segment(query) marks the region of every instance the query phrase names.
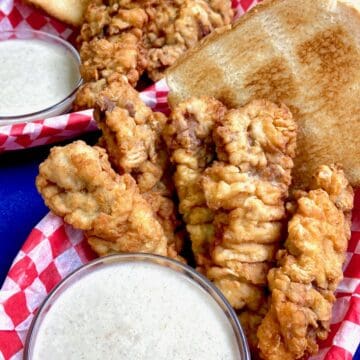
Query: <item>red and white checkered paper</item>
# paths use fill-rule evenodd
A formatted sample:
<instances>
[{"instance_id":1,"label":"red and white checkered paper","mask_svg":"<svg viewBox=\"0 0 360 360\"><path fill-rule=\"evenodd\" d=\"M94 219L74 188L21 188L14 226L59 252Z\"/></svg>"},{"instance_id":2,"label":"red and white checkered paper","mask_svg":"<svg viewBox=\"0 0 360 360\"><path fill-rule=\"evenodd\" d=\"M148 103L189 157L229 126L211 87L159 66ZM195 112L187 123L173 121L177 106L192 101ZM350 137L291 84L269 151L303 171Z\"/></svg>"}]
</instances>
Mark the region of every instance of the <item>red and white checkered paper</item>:
<instances>
[{"instance_id":1,"label":"red and white checkered paper","mask_svg":"<svg viewBox=\"0 0 360 360\"><path fill-rule=\"evenodd\" d=\"M75 112L46 119L35 120L31 122L0 126L0 154L6 151L24 149L58 142L74 138L83 133L94 131L98 129L93 117L93 109L83 111ZM168 88L165 81L161 80L144 91L140 95L144 102L155 110L167 113L168 109L167 100Z\"/></svg>"},{"instance_id":2,"label":"red and white checkered paper","mask_svg":"<svg viewBox=\"0 0 360 360\"><path fill-rule=\"evenodd\" d=\"M32 231L14 261L0 292L0 360L22 360L24 343L30 323L39 306L55 285L71 272L95 257L95 255L88 246L81 232L64 223L59 217L49 213ZM327 340L320 344L320 353L310 359L315 360L352 360L360 340L360 189L356 195L353 214L352 235L349 245L346 263L344 267L344 279L338 288L337 299L334 308L330 334ZM88 110L24 124L19 124L8 126L0 126L0 151L20 149L51 143L74 137L84 132L95 130L96 126L92 120L92 110ZM28 27L49 32L71 40L73 36L73 31L55 20L49 18L40 12L12 0L0 0L0 31ZM165 81L159 81L140 95L146 103L157 110L167 112L167 87ZM255 4L257 0L234 0L233 5L239 16Z\"/></svg>"}]
</instances>

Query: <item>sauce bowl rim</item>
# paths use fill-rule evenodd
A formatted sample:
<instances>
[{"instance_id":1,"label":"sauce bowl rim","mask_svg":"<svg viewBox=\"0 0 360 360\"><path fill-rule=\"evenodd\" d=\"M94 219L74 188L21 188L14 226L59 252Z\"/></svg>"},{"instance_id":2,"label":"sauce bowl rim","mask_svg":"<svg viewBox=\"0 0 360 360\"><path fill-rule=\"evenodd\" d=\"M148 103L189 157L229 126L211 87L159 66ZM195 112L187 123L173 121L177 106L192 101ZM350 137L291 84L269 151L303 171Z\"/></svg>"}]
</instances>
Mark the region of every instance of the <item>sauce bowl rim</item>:
<instances>
[{"instance_id":1,"label":"sauce bowl rim","mask_svg":"<svg viewBox=\"0 0 360 360\"><path fill-rule=\"evenodd\" d=\"M35 111L30 113L26 113L18 115L0 115L0 125L9 125L10 123L21 122L21 121L28 122L39 120L41 120L42 113L43 114L56 109L71 99L76 93L80 87L84 83L79 70L79 79L74 88L74 89L61 100L54 104L43 109ZM74 46L69 42L59 36L46 32L40 30L26 29L18 29L16 30L6 30L0 32L0 41L12 40L13 38L5 39L1 38L7 34L12 35L22 34L25 35L29 34L35 37L23 38L15 38L16 39L25 40L36 39L35 35L43 37L42 41L53 40L52 43L56 42L59 44L56 46L62 46L68 50L69 50L71 54L79 67L81 63L80 55ZM33 119L27 120L31 117L38 117L37 119ZM5 123L1 124L5 119Z\"/></svg>"}]
</instances>

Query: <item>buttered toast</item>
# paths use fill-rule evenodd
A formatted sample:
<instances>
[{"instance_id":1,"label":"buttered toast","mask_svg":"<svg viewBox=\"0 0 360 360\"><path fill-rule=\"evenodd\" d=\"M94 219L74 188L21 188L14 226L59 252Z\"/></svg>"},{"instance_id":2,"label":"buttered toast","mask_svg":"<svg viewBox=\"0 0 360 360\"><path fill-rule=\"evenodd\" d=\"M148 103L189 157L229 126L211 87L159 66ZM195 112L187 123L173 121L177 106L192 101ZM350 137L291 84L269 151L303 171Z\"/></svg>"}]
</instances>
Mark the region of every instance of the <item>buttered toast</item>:
<instances>
[{"instance_id":1,"label":"buttered toast","mask_svg":"<svg viewBox=\"0 0 360 360\"><path fill-rule=\"evenodd\" d=\"M340 162L353 186L360 186L360 13L359 9L360 1L312 0L265 0L238 20L231 30L210 36L181 58L167 73L167 81L170 88L169 102L173 105L191 96L211 95L217 98L229 106L242 106L253 99L264 98L279 103L283 102L290 108L299 124L298 147L294 177L296 184L306 184L318 165Z\"/></svg>"}]
</instances>

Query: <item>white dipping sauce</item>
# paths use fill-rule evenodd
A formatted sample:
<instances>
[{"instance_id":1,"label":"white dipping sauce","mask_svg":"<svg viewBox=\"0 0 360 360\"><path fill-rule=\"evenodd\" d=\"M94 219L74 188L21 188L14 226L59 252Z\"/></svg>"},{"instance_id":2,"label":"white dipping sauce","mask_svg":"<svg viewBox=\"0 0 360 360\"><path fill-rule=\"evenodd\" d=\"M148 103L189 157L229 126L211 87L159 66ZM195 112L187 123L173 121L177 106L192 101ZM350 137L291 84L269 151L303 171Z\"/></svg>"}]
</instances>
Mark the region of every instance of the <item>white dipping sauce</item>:
<instances>
[{"instance_id":1,"label":"white dipping sauce","mask_svg":"<svg viewBox=\"0 0 360 360\"><path fill-rule=\"evenodd\" d=\"M49 359L54 360L62 359L72 360L91 359L168 360L225 360L240 359L240 355L233 330L228 319L212 297L182 274L156 264L137 262L111 265L86 275L79 281L70 286L54 303L40 325L35 341L32 359L40 360Z\"/></svg>"},{"instance_id":2,"label":"white dipping sauce","mask_svg":"<svg viewBox=\"0 0 360 360\"><path fill-rule=\"evenodd\" d=\"M78 64L75 59L65 47L38 39L15 39L0 41L0 116L14 116L27 114L43 110L60 102L66 98L76 87L80 78Z\"/></svg>"}]
</instances>

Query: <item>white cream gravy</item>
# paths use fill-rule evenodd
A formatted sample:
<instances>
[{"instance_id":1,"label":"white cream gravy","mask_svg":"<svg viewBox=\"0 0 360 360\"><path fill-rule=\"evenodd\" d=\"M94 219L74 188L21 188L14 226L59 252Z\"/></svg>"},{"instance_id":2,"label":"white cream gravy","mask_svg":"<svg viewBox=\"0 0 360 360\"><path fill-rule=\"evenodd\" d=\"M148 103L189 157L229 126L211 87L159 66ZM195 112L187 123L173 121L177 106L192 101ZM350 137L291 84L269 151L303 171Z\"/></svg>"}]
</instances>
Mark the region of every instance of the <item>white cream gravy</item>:
<instances>
[{"instance_id":1,"label":"white cream gravy","mask_svg":"<svg viewBox=\"0 0 360 360\"><path fill-rule=\"evenodd\" d=\"M111 265L100 270L96 270L72 285L56 300L40 326L35 342L32 359L39 360L49 359L54 360L64 359L71 360L119 359L144 360L225 360L241 359L232 327L217 303L203 290L183 275L164 267L154 264L138 262Z\"/></svg>"},{"instance_id":2,"label":"white cream gravy","mask_svg":"<svg viewBox=\"0 0 360 360\"><path fill-rule=\"evenodd\" d=\"M12 39L8 40L0 41L0 117L22 115L40 111L56 104L66 98L76 87L80 78L78 66L73 56L64 48L58 45L38 39Z\"/></svg>"}]
</instances>

